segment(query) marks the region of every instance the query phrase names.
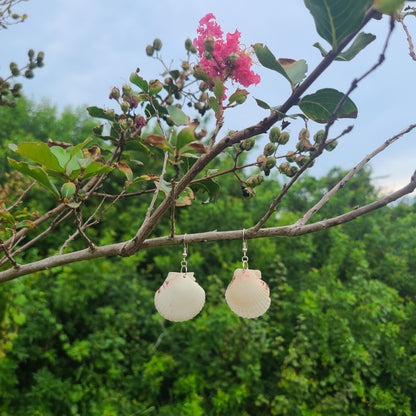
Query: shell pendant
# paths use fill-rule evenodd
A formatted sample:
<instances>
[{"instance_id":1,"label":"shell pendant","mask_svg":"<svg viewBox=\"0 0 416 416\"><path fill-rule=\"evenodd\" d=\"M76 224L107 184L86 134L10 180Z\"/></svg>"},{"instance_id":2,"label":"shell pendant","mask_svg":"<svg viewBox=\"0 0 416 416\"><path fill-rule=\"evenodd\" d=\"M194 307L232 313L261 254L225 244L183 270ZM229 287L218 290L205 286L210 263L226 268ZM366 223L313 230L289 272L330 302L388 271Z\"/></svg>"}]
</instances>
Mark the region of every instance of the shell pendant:
<instances>
[{"instance_id":1,"label":"shell pendant","mask_svg":"<svg viewBox=\"0 0 416 416\"><path fill-rule=\"evenodd\" d=\"M256 318L264 314L268 309L271 303L269 287L261 278L261 273L259 270L243 269L236 269L232 280L228 286L225 295L226 301L231 310L238 315L244 318Z\"/></svg>"},{"instance_id":2,"label":"shell pendant","mask_svg":"<svg viewBox=\"0 0 416 416\"><path fill-rule=\"evenodd\" d=\"M157 310L161 316L168 320L176 322L181 322L192 319L202 310L205 302L205 291L196 281L193 272L169 272L167 277L162 285L155 293L154 302Z\"/></svg>"}]
</instances>

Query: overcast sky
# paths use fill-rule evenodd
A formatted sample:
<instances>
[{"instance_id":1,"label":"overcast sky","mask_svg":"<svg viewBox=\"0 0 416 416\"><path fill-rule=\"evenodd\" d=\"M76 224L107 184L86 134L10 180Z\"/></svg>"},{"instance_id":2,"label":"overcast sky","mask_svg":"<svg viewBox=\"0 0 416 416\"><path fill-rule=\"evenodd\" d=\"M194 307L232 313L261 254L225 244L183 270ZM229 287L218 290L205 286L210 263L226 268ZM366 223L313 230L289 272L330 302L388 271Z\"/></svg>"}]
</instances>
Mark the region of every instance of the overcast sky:
<instances>
[{"instance_id":1,"label":"overcast sky","mask_svg":"<svg viewBox=\"0 0 416 416\"><path fill-rule=\"evenodd\" d=\"M157 78L162 71L161 64L145 55L145 47L157 36L163 41L162 56L166 62L178 65L186 55L183 44L187 37L194 38L199 19L209 12L213 12L225 32L241 31L243 44L249 45L259 42L267 44L276 57L307 59L310 73L321 60L320 52L311 45L319 40L324 47L329 47L316 33L313 20L302 0L283 1L273 0L240 1L214 0L209 1L171 0L148 1L132 0L31 0L16 7L16 12L25 12L29 15L26 22L1 31L0 75L5 76L11 60L23 65L28 48L45 51L45 67L36 71L34 80L24 80L24 92L38 102L44 96L61 110L68 104L74 107L92 105L110 107L109 92L112 86L120 86L127 81L131 72L140 67L142 76L148 79ZM354 131L343 139L335 151L327 154L311 169L311 174L323 175L334 165L349 169L385 140L416 121L414 98L416 91L415 81L416 63L410 58L404 33L397 24L387 54L387 60L379 69L363 82L351 97L359 109L358 119L340 121L332 131L333 138L348 125L354 124ZM325 87L347 90L353 78L360 76L377 61L388 30L388 20L370 22L364 31L376 34L377 38L351 63L337 62L310 88L309 93ZM374 178L379 178L375 184L391 189L405 185L416 168L416 132L412 132L372 162ZM250 89L251 96L261 99L274 106L283 103L290 93L289 83L274 72L258 66L254 69L262 76L262 83ZM256 123L268 114L250 99L248 104L233 110L226 119L225 129L237 130ZM294 137L302 126L295 123L288 129ZM416 38L416 24L410 20L409 27ZM312 133L322 127L311 123L310 128Z\"/></svg>"}]
</instances>

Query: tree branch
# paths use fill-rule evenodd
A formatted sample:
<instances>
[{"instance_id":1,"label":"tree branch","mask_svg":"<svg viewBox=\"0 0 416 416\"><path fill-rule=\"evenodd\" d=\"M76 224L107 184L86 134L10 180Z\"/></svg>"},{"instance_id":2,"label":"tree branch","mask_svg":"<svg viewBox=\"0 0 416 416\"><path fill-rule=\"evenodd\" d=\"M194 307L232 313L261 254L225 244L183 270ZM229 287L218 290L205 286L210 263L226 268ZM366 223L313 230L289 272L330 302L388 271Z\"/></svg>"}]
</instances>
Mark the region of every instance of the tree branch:
<instances>
[{"instance_id":1,"label":"tree branch","mask_svg":"<svg viewBox=\"0 0 416 416\"><path fill-rule=\"evenodd\" d=\"M215 231L200 233L186 235L186 239L187 243L195 243L219 241L242 240L243 236L248 239L283 236L290 237L298 236L319 231L351 221L358 217L385 206L390 203L404 196L413 192L416 188L416 170L409 183L397 191L386 196L377 201L368 204L336 217L322 220L312 224L300 225L295 224L277 227L265 228L252 232L245 230L223 231ZM0 283L15 279L15 278L32 273L71 263L97 258L117 255L121 255L126 242L123 242L95 248L97 249L93 252L89 248L62 255L58 255L47 258L25 265L20 265L19 269L12 268L8 270L0 272ZM141 249L179 245L183 244L184 239L184 235L178 235L173 238L169 236L149 239L145 240L141 245Z\"/></svg>"}]
</instances>

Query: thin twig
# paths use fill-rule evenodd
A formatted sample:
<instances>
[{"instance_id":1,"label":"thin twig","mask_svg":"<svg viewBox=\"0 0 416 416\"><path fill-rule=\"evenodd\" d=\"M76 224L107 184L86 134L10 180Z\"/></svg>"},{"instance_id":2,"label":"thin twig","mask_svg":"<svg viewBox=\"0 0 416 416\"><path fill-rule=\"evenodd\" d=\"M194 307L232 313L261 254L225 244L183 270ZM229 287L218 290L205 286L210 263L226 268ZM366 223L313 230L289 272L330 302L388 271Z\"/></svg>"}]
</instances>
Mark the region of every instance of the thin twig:
<instances>
[{"instance_id":1,"label":"thin twig","mask_svg":"<svg viewBox=\"0 0 416 416\"><path fill-rule=\"evenodd\" d=\"M13 205L6 209L7 212L9 212L18 206L23 200L27 194L37 182L35 179L26 189L25 189L17 200Z\"/></svg>"},{"instance_id":2,"label":"thin twig","mask_svg":"<svg viewBox=\"0 0 416 416\"><path fill-rule=\"evenodd\" d=\"M398 18L397 16L397 21L401 24L405 32L407 40L409 47L409 55L410 55L412 59L416 61L416 56L413 43L412 38L408 30L407 26L404 22L404 17L399 16Z\"/></svg>"},{"instance_id":3,"label":"thin twig","mask_svg":"<svg viewBox=\"0 0 416 416\"><path fill-rule=\"evenodd\" d=\"M82 225L82 216L81 212L74 212L75 218L75 223L77 227L77 229L79 233L86 242L88 245L91 251L95 251L96 247L94 243L92 241L86 234Z\"/></svg>"},{"instance_id":4,"label":"thin twig","mask_svg":"<svg viewBox=\"0 0 416 416\"><path fill-rule=\"evenodd\" d=\"M294 225L303 225L307 223L330 199L335 193L346 185L351 178L371 160L378 154L384 150L393 143L404 135L408 133L413 130L416 126L416 124L412 124L402 131L396 135L386 141L380 146L367 156L344 176L335 186L322 197L320 201L316 204L309 210L300 218L298 220Z\"/></svg>"},{"instance_id":5,"label":"thin twig","mask_svg":"<svg viewBox=\"0 0 416 416\"><path fill-rule=\"evenodd\" d=\"M17 249L13 252L13 256L15 256L26 250L32 246L37 242L53 231L56 227L68 217L71 213L70 209L69 211L66 212L62 212L58 217L57 216L48 228L44 231L29 241L24 245ZM0 260L0 266L4 264L3 260L4 259Z\"/></svg>"},{"instance_id":6,"label":"thin twig","mask_svg":"<svg viewBox=\"0 0 416 416\"><path fill-rule=\"evenodd\" d=\"M7 248L4 244L3 240L0 237L0 247L3 251L5 253L5 257L12 263L14 269L18 270L20 267L20 266L9 252Z\"/></svg>"},{"instance_id":7,"label":"thin twig","mask_svg":"<svg viewBox=\"0 0 416 416\"><path fill-rule=\"evenodd\" d=\"M151 189L138 191L137 192L125 193L123 195L117 194L118 195L113 194L94 192L93 192L91 196L101 197L113 199L122 199L126 198L135 197L144 194L151 193L155 192L155 187Z\"/></svg>"}]
</instances>

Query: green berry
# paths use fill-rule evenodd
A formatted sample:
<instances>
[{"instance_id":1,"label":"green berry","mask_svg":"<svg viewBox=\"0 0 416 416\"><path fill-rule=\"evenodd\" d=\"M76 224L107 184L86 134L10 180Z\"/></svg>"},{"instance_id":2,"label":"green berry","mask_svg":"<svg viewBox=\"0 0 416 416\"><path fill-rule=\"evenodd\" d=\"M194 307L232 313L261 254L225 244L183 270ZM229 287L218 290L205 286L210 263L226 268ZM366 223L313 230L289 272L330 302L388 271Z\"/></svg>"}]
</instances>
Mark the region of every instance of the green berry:
<instances>
[{"instance_id":1,"label":"green berry","mask_svg":"<svg viewBox=\"0 0 416 416\"><path fill-rule=\"evenodd\" d=\"M159 51L161 48L162 47L162 43L160 39L159 38L155 38L157 39L154 39L153 44L153 49L157 51Z\"/></svg>"}]
</instances>

